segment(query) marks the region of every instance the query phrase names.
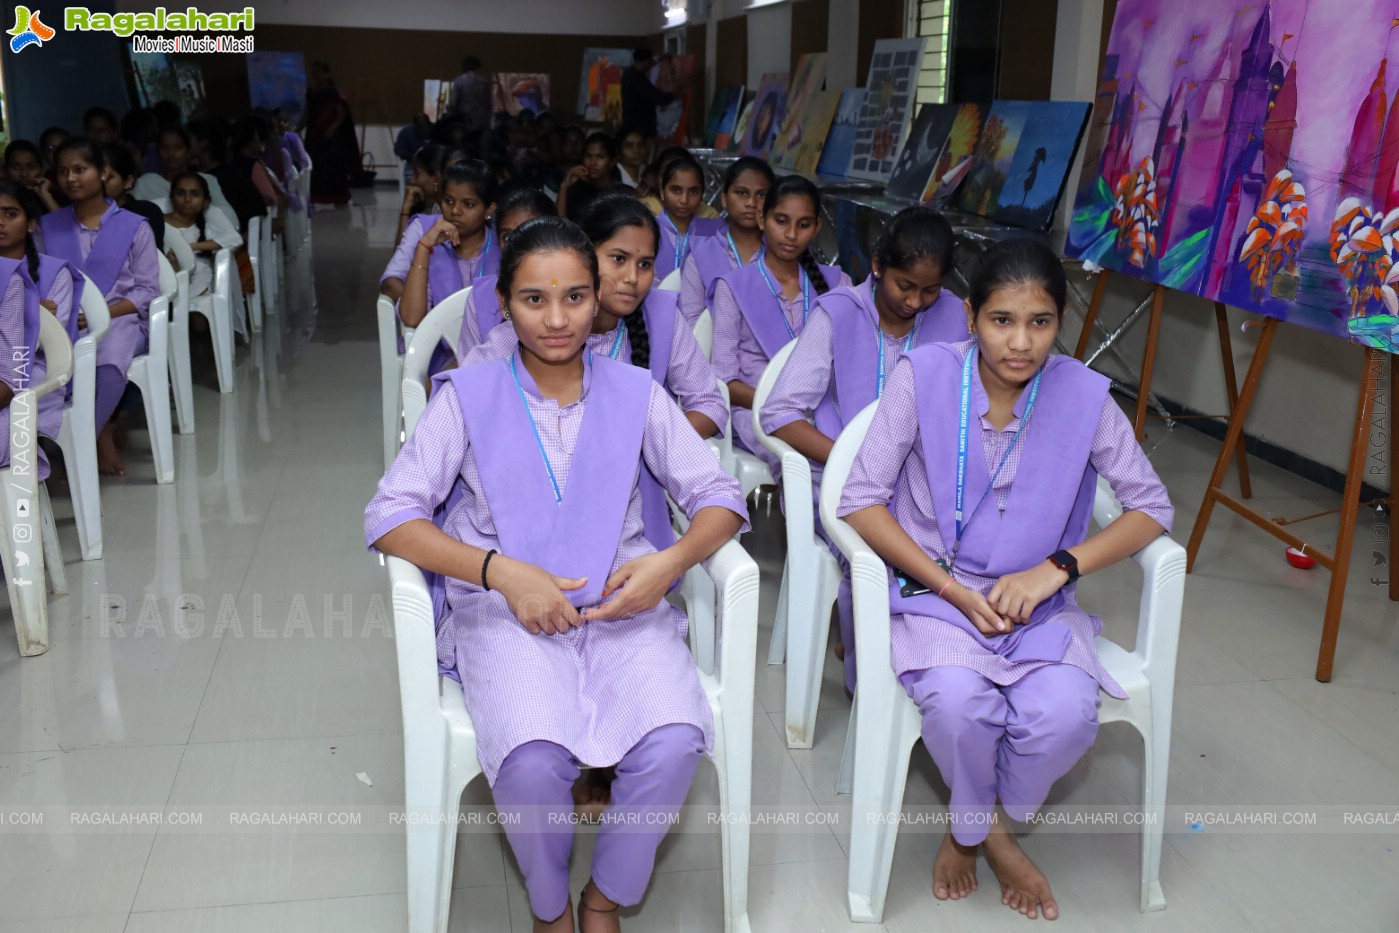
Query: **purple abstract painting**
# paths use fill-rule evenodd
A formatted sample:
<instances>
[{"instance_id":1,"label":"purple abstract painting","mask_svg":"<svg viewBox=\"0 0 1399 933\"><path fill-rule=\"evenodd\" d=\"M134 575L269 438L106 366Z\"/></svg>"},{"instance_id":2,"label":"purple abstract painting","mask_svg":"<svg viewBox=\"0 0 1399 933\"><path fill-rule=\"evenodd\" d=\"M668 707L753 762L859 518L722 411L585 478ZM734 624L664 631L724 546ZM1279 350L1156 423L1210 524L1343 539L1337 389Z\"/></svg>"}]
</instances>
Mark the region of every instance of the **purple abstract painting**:
<instances>
[{"instance_id":1,"label":"purple abstract painting","mask_svg":"<svg viewBox=\"0 0 1399 933\"><path fill-rule=\"evenodd\" d=\"M1153 282L1394 352L1399 349L1399 70L1388 68L1388 56L1399 48L1399 0L1280 0L1202 4L1155 0L1121 0L1117 7L1095 102L1067 247L1069 254Z\"/></svg>"}]
</instances>

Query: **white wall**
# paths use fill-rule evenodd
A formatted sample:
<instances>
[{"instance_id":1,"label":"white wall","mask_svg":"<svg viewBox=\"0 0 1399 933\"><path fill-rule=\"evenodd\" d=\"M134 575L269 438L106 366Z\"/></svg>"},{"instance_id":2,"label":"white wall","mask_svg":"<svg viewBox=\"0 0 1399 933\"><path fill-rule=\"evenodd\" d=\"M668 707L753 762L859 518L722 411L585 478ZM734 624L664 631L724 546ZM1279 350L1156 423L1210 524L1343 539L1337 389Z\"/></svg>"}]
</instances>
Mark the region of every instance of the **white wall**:
<instances>
[{"instance_id":1,"label":"white wall","mask_svg":"<svg viewBox=\"0 0 1399 933\"><path fill-rule=\"evenodd\" d=\"M791 69L791 6L785 2L753 9L747 13L747 87L756 89L765 73L789 73Z\"/></svg>"},{"instance_id":2,"label":"white wall","mask_svg":"<svg viewBox=\"0 0 1399 933\"><path fill-rule=\"evenodd\" d=\"M412 0L406 3L386 4L380 0L206 0L196 5L203 12L242 10L246 6L254 6L257 23L368 28L423 29L469 32L537 33L595 35L638 35L654 31L660 7L659 0ZM165 0L118 0L117 8L124 11L152 10L157 6L179 7Z\"/></svg>"}]
</instances>

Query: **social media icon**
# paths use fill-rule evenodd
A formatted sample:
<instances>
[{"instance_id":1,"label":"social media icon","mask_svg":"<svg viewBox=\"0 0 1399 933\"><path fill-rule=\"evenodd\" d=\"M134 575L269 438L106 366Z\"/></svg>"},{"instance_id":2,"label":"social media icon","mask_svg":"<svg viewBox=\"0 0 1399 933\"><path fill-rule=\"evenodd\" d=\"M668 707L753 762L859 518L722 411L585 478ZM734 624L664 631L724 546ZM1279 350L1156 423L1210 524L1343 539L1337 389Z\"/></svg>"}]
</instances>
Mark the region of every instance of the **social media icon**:
<instances>
[{"instance_id":1,"label":"social media icon","mask_svg":"<svg viewBox=\"0 0 1399 933\"><path fill-rule=\"evenodd\" d=\"M23 568L30 565L30 560L29 556L26 552L20 551L16 553L16 566L19 568Z\"/></svg>"},{"instance_id":2,"label":"social media icon","mask_svg":"<svg viewBox=\"0 0 1399 933\"><path fill-rule=\"evenodd\" d=\"M17 517L22 518L30 517L30 501L26 498L20 498L16 500L16 513Z\"/></svg>"},{"instance_id":3,"label":"social media icon","mask_svg":"<svg viewBox=\"0 0 1399 933\"><path fill-rule=\"evenodd\" d=\"M32 540L32 528L28 525L20 524L13 527L13 540L18 543L26 543Z\"/></svg>"}]
</instances>

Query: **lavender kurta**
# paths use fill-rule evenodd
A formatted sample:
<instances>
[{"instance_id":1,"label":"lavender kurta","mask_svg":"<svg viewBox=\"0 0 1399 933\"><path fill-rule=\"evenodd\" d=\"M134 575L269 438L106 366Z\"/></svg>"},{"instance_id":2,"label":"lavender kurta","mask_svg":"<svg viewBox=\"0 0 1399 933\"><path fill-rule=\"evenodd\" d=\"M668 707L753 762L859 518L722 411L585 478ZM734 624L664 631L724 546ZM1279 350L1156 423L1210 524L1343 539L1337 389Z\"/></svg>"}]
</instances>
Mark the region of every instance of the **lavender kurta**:
<instances>
[{"instance_id":1,"label":"lavender kurta","mask_svg":"<svg viewBox=\"0 0 1399 933\"><path fill-rule=\"evenodd\" d=\"M429 261L428 296L429 310L448 295L460 290L480 276L497 274L499 266L500 248L489 225L483 247L475 256L464 258L457 255L450 243L440 244L432 250ZM389 277L406 281L419 242L440 216L420 214L414 216L405 227L404 234L380 280L381 286ZM437 265L443 261L454 262L454 268L442 269Z\"/></svg>"},{"instance_id":2,"label":"lavender kurta","mask_svg":"<svg viewBox=\"0 0 1399 933\"><path fill-rule=\"evenodd\" d=\"M714 285L720 276L741 266L739 259L730 248L725 229L721 229L713 234L693 241L689 257L684 264L681 277L680 304L681 312L688 324L693 325L712 300Z\"/></svg>"},{"instance_id":3,"label":"lavender kurta","mask_svg":"<svg viewBox=\"0 0 1399 933\"><path fill-rule=\"evenodd\" d=\"M716 377L725 382L738 381L755 388L770 358L746 321L733 285L739 281L739 290L749 294L760 292L768 310L777 305L793 334L799 336L804 328L802 296L800 292L792 299L773 300L754 265L750 264L720 277L715 284L711 312L715 328L711 361ZM750 408L734 405L731 412L734 444L764 460L775 476L780 472L780 463L757 440L752 427ZM852 283L847 275L834 267L821 266L830 288L848 287ZM756 283L756 288L744 288L742 280L751 277ZM812 288L812 308L816 306L819 297Z\"/></svg>"},{"instance_id":4,"label":"lavender kurta","mask_svg":"<svg viewBox=\"0 0 1399 933\"><path fill-rule=\"evenodd\" d=\"M438 630L439 662L458 671L478 740L478 755L488 781L494 784L502 761L512 750L533 740L560 744L585 765L601 766L615 763L651 730L672 723L692 723L704 733L706 749L713 749L712 716L683 637L684 614L664 600L654 609L621 621L591 623L561 636L533 636L519 623L498 591L491 592L452 578L446 584L449 614ZM405 521L430 518L458 482L464 484L461 499L446 519L444 531L453 538L484 549L499 547L499 538L453 383L441 380L418 427L380 483L378 492L365 511L366 539L370 544ZM641 446L641 463L627 466L638 479L642 462L690 517L706 506L721 506L747 518L739 486L722 470L667 394L652 382ZM552 469L565 496L572 459L587 408L594 366L586 367L581 400L565 407L541 397L523 364L516 365L525 399ZM643 535L641 499L635 477L612 570L653 550Z\"/></svg>"},{"instance_id":5,"label":"lavender kurta","mask_svg":"<svg viewBox=\"0 0 1399 933\"><path fill-rule=\"evenodd\" d=\"M654 268L657 281L661 281L672 272L682 268L695 244L702 238L713 236L725 228L722 220L701 218L697 216L692 219L686 233L677 235L664 211L658 218L661 236Z\"/></svg>"},{"instance_id":6,"label":"lavender kurta","mask_svg":"<svg viewBox=\"0 0 1399 933\"><path fill-rule=\"evenodd\" d=\"M114 366L125 374L133 359L147 350L149 305L160 293L157 251L149 224L142 222L134 225L134 232L113 282L104 290L104 298L110 304L122 299L130 300L138 312L113 318L107 334L98 345L96 364ZM118 212L127 214L110 201L95 230L77 222L71 206L46 216L40 223L39 249L72 263L102 286L98 276L92 275L87 264L95 243ZM64 255L55 236L56 224L73 224L77 231L78 255Z\"/></svg>"},{"instance_id":7,"label":"lavender kurta","mask_svg":"<svg viewBox=\"0 0 1399 933\"><path fill-rule=\"evenodd\" d=\"M921 435L913 366L902 358L887 383L865 442L856 456L837 511L841 517L873 505L887 505L897 522L926 553L941 557L949 552L935 513ZM961 628L926 616L895 612L891 618L891 657L896 674L948 665L968 668L1000 685L1013 684L1030 672L1057 661L1013 660L989 650ZM1174 513L1168 494L1136 440L1129 421L1109 396L1103 402L1088 458L1090 468L1107 479L1125 511L1140 510L1169 531ZM1053 620L1068 628L1069 642L1061 661L1087 672L1109 694L1122 699L1126 694L1099 662L1094 644L1102 620L1085 612L1075 603L1076 583L1062 589L1064 604ZM972 367L971 406L978 419L980 445L988 476L1006 453L1023 417L1028 393L1022 393L1010 423L999 432L985 419L990 406L976 366ZM1004 513L1027 441L1024 437L1012 450L993 488L995 504ZM970 573L960 561L954 571L958 583L986 595L997 580ZM956 422L958 400L949 398L941 416ZM952 345L962 355L975 346L972 340ZM955 486L956 462L946 469L947 482ZM1053 463L1035 463L1031 469L1054 470ZM1031 422L1044 427L1043 412L1036 413ZM1053 404L1046 395L1037 404ZM968 454L975 457L975 442ZM981 507L989 512L990 500Z\"/></svg>"},{"instance_id":8,"label":"lavender kurta","mask_svg":"<svg viewBox=\"0 0 1399 933\"><path fill-rule=\"evenodd\" d=\"M709 418L723 434L728 423L728 413L718 388L714 372L689 327L684 326L678 318L672 333L668 362L663 383L684 412L695 412ZM487 360L508 358L517 349L518 339L512 323L503 321L486 335L483 341L460 359L463 366ZM614 330L601 334L590 334L585 341L587 349L600 356L610 356L615 345L617 349L616 359L631 363L631 343L625 328L620 322ZM665 301L665 295L653 290L646 302ZM464 319L463 334L467 325Z\"/></svg>"}]
</instances>

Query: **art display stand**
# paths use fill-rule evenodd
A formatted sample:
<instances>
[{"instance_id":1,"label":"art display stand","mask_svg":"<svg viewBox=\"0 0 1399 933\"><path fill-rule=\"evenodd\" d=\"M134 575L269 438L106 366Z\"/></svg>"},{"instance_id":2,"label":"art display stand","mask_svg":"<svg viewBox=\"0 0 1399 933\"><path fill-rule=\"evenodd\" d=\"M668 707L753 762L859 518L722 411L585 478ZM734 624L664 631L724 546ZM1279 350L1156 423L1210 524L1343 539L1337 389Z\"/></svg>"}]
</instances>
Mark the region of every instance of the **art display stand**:
<instances>
[{"instance_id":1,"label":"art display stand","mask_svg":"<svg viewBox=\"0 0 1399 933\"><path fill-rule=\"evenodd\" d=\"M1269 317L1262 322L1260 337L1236 403L1187 547L1187 572L1192 570L1215 503L1221 504L1291 547L1302 550L1331 573L1315 677L1322 683L1331 679L1357 517L1360 508L1367 449L1376 399L1382 394L1383 351L1373 349L1366 351L1340 515L1340 525L1334 552L1327 553L1312 546L1276 520L1260 514L1222 489L1228 466L1237 451L1242 456L1243 431L1279 321ZM1389 600L1399 600L1399 575L1395 572L1399 554L1399 536L1388 535ZM1390 359L1389 399L1399 387L1399 370ZM1387 455L1391 465L1399 446L1391 426ZM1381 502L1392 507L1394 493ZM1222 318L1223 308L1217 305L1217 312ZM1228 330L1221 322L1221 335Z\"/></svg>"}]
</instances>

